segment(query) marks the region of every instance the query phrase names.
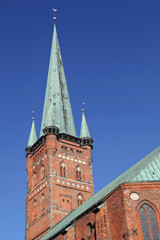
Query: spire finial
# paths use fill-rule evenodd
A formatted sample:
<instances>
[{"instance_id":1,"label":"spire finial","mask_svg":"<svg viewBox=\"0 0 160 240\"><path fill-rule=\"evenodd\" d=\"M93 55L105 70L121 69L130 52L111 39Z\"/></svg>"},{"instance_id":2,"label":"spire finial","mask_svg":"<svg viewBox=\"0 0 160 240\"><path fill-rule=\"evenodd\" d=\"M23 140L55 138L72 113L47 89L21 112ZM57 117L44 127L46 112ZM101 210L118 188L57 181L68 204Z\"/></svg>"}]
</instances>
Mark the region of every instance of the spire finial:
<instances>
[{"instance_id":1,"label":"spire finial","mask_svg":"<svg viewBox=\"0 0 160 240\"><path fill-rule=\"evenodd\" d=\"M34 114L36 112L32 111L32 120L34 120L35 119Z\"/></svg>"},{"instance_id":2,"label":"spire finial","mask_svg":"<svg viewBox=\"0 0 160 240\"><path fill-rule=\"evenodd\" d=\"M84 108L85 102L82 102L82 112L84 112Z\"/></svg>"},{"instance_id":3,"label":"spire finial","mask_svg":"<svg viewBox=\"0 0 160 240\"><path fill-rule=\"evenodd\" d=\"M57 10L58 9L55 9L53 8L54 15L53 19L55 22L56 18L55 14Z\"/></svg>"}]
</instances>

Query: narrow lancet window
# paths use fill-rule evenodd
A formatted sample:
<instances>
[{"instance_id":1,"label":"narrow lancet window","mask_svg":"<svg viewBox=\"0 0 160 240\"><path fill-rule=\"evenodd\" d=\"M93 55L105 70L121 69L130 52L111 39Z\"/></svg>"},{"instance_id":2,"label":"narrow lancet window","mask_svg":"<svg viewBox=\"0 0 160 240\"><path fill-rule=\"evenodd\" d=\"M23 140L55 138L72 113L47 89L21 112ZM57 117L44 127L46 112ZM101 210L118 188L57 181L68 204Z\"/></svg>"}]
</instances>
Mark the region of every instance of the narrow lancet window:
<instances>
[{"instance_id":1,"label":"narrow lancet window","mask_svg":"<svg viewBox=\"0 0 160 240\"><path fill-rule=\"evenodd\" d=\"M77 198L78 207L83 204L83 199L81 194L79 194Z\"/></svg>"},{"instance_id":2,"label":"narrow lancet window","mask_svg":"<svg viewBox=\"0 0 160 240\"><path fill-rule=\"evenodd\" d=\"M36 172L34 172L33 177L33 186L35 186L37 181L37 176Z\"/></svg>"},{"instance_id":3,"label":"narrow lancet window","mask_svg":"<svg viewBox=\"0 0 160 240\"><path fill-rule=\"evenodd\" d=\"M79 166L76 168L76 178L77 180L81 180L81 170Z\"/></svg>"},{"instance_id":4,"label":"narrow lancet window","mask_svg":"<svg viewBox=\"0 0 160 240\"><path fill-rule=\"evenodd\" d=\"M66 177L66 173L65 164L62 162L60 166L60 176L65 177Z\"/></svg>"},{"instance_id":5,"label":"narrow lancet window","mask_svg":"<svg viewBox=\"0 0 160 240\"><path fill-rule=\"evenodd\" d=\"M41 210L43 211L45 208L45 197L43 193L42 192L41 199Z\"/></svg>"},{"instance_id":6,"label":"narrow lancet window","mask_svg":"<svg viewBox=\"0 0 160 240\"><path fill-rule=\"evenodd\" d=\"M37 202L34 198L34 218L37 214Z\"/></svg>"},{"instance_id":7,"label":"narrow lancet window","mask_svg":"<svg viewBox=\"0 0 160 240\"><path fill-rule=\"evenodd\" d=\"M141 225L143 236L144 240L159 240L160 238L158 229L157 220L155 214L155 213L152 207L147 204L143 204L140 209L139 213Z\"/></svg>"},{"instance_id":8,"label":"narrow lancet window","mask_svg":"<svg viewBox=\"0 0 160 240\"><path fill-rule=\"evenodd\" d=\"M45 177L45 169L44 165L42 165L41 170L41 179L44 179Z\"/></svg>"}]
</instances>

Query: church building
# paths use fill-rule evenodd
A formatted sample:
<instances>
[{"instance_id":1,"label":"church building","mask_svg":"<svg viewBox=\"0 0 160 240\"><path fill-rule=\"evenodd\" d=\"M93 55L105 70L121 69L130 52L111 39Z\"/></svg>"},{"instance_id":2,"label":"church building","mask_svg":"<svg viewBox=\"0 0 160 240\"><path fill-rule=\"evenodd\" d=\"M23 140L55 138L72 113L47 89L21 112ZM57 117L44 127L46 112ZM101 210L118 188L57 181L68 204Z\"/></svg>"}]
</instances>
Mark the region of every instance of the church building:
<instances>
[{"instance_id":1,"label":"church building","mask_svg":"<svg viewBox=\"0 0 160 240\"><path fill-rule=\"evenodd\" d=\"M160 146L100 191L94 195L94 190L92 170L92 156L93 140L90 135L83 109L80 136L77 136L75 128L71 105L62 60L55 23L54 27L47 82L45 96L43 111L40 137L37 139L34 116L26 150L27 164L27 186L25 240L125 240L160 240Z\"/></svg>"}]
</instances>

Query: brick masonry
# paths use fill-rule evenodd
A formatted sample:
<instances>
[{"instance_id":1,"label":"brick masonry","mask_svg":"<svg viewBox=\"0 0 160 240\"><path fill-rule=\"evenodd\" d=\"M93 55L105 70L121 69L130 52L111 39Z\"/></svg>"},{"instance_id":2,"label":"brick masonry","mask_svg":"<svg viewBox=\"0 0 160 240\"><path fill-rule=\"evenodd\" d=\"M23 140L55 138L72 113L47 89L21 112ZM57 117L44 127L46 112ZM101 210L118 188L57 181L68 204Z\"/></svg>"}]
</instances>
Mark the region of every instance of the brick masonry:
<instances>
[{"instance_id":1,"label":"brick masonry","mask_svg":"<svg viewBox=\"0 0 160 240\"><path fill-rule=\"evenodd\" d=\"M26 210L26 240L38 240L52 228L57 223L74 209L92 196L94 192L92 170L92 154L90 145L82 147L78 144L63 139L57 140L56 135L47 135L45 141L38 146L32 154L27 154L27 187ZM145 203L152 207L155 213L159 232L160 228L159 214L160 212L160 182L125 183L119 186L102 200L103 204L100 209L93 209L81 216L81 218L75 220L72 226L67 230L52 239L63 240L118 240L122 239L133 240L143 240L143 236L141 226L139 214L140 207ZM81 179L77 179L76 169L81 171ZM61 166L65 167L65 177L62 173Z\"/></svg>"},{"instance_id":2,"label":"brick masonry","mask_svg":"<svg viewBox=\"0 0 160 240\"><path fill-rule=\"evenodd\" d=\"M108 196L103 200L104 206L99 209L99 211L95 211L94 209L81 217L80 219L76 220L72 227L68 231L66 234L62 235L62 234L52 239L61 240L111 240L118 240L122 239L133 240L144 240L142 233L139 215L139 210L141 206L145 203L151 206L154 210L159 230L160 231L159 219L160 205L159 198L160 200L160 183L156 182L151 183L130 183L121 185L116 189ZM131 197L133 194L139 197L138 199L132 198ZM157 238L153 240L158 240Z\"/></svg>"},{"instance_id":3,"label":"brick masonry","mask_svg":"<svg viewBox=\"0 0 160 240\"><path fill-rule=\"evenodd\" d=\"M83 146L83 147L76 143L61 139L58 141L56 135L46 135L46 141L35 149L34 153L27 155L27 187L26 210L26 235L25 239L28 240L38 239L46 233L58 222L70 212L92 196L94 193L92 170L92 154L90 146ZM81 173L81 179L77 179L76 171L78 167ZM65 177L61 173L61 166L65 167Z\"/></svg>"}]
</instances>

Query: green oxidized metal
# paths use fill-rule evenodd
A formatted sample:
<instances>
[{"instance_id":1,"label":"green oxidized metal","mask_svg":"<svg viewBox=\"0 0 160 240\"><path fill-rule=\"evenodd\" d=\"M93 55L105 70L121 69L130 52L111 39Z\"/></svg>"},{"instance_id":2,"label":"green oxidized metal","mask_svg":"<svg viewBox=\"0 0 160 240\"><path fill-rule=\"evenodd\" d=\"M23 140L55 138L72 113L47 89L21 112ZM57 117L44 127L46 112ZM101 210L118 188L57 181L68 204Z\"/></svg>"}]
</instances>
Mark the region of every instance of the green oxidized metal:
<instances>
[{"instance_id":1,"label":"green oxidized metal","mask_svg":"<svg viewBox=\"0 0 160 240\"><path fill-rule=\"evenodd\" d=\"M32 124L32 125L29 138L28 143L27 147L28 146L32 146L37 140L36 128L35 127L34 118Z\"/></svg>"},{"instance_id":2,"label":"green oxidized metal","mask_svg":"<svg viewBox=\"0 0 160 240\"><path fill-rule=\"evenodd\" d=\"M48 75L46 90L45 97L43 112L41 128L40 136L44 135L43 134L43 130L47 125L47 119L49 107L50 97L52 100L54 116L54 122L55 126L59 128L60 133L65 133L74 136L76 136L75 126L74 123L71 106L65 76L62 60L59 44L56 29L56 25L54 25L54 29L52 43L50 59Z\"/></svg>"},{"instance_id":3,"label":"green oxidized metal","mask_svg":"<svg viewBox=\"0 0 160 240\"><path fill-rule=\"evenodd\" d=\"M81 125L80 138L90 138L90 135L86 120L84 113L83 111L82 114L82 120Z\"/></svg>"}]
</instances>

